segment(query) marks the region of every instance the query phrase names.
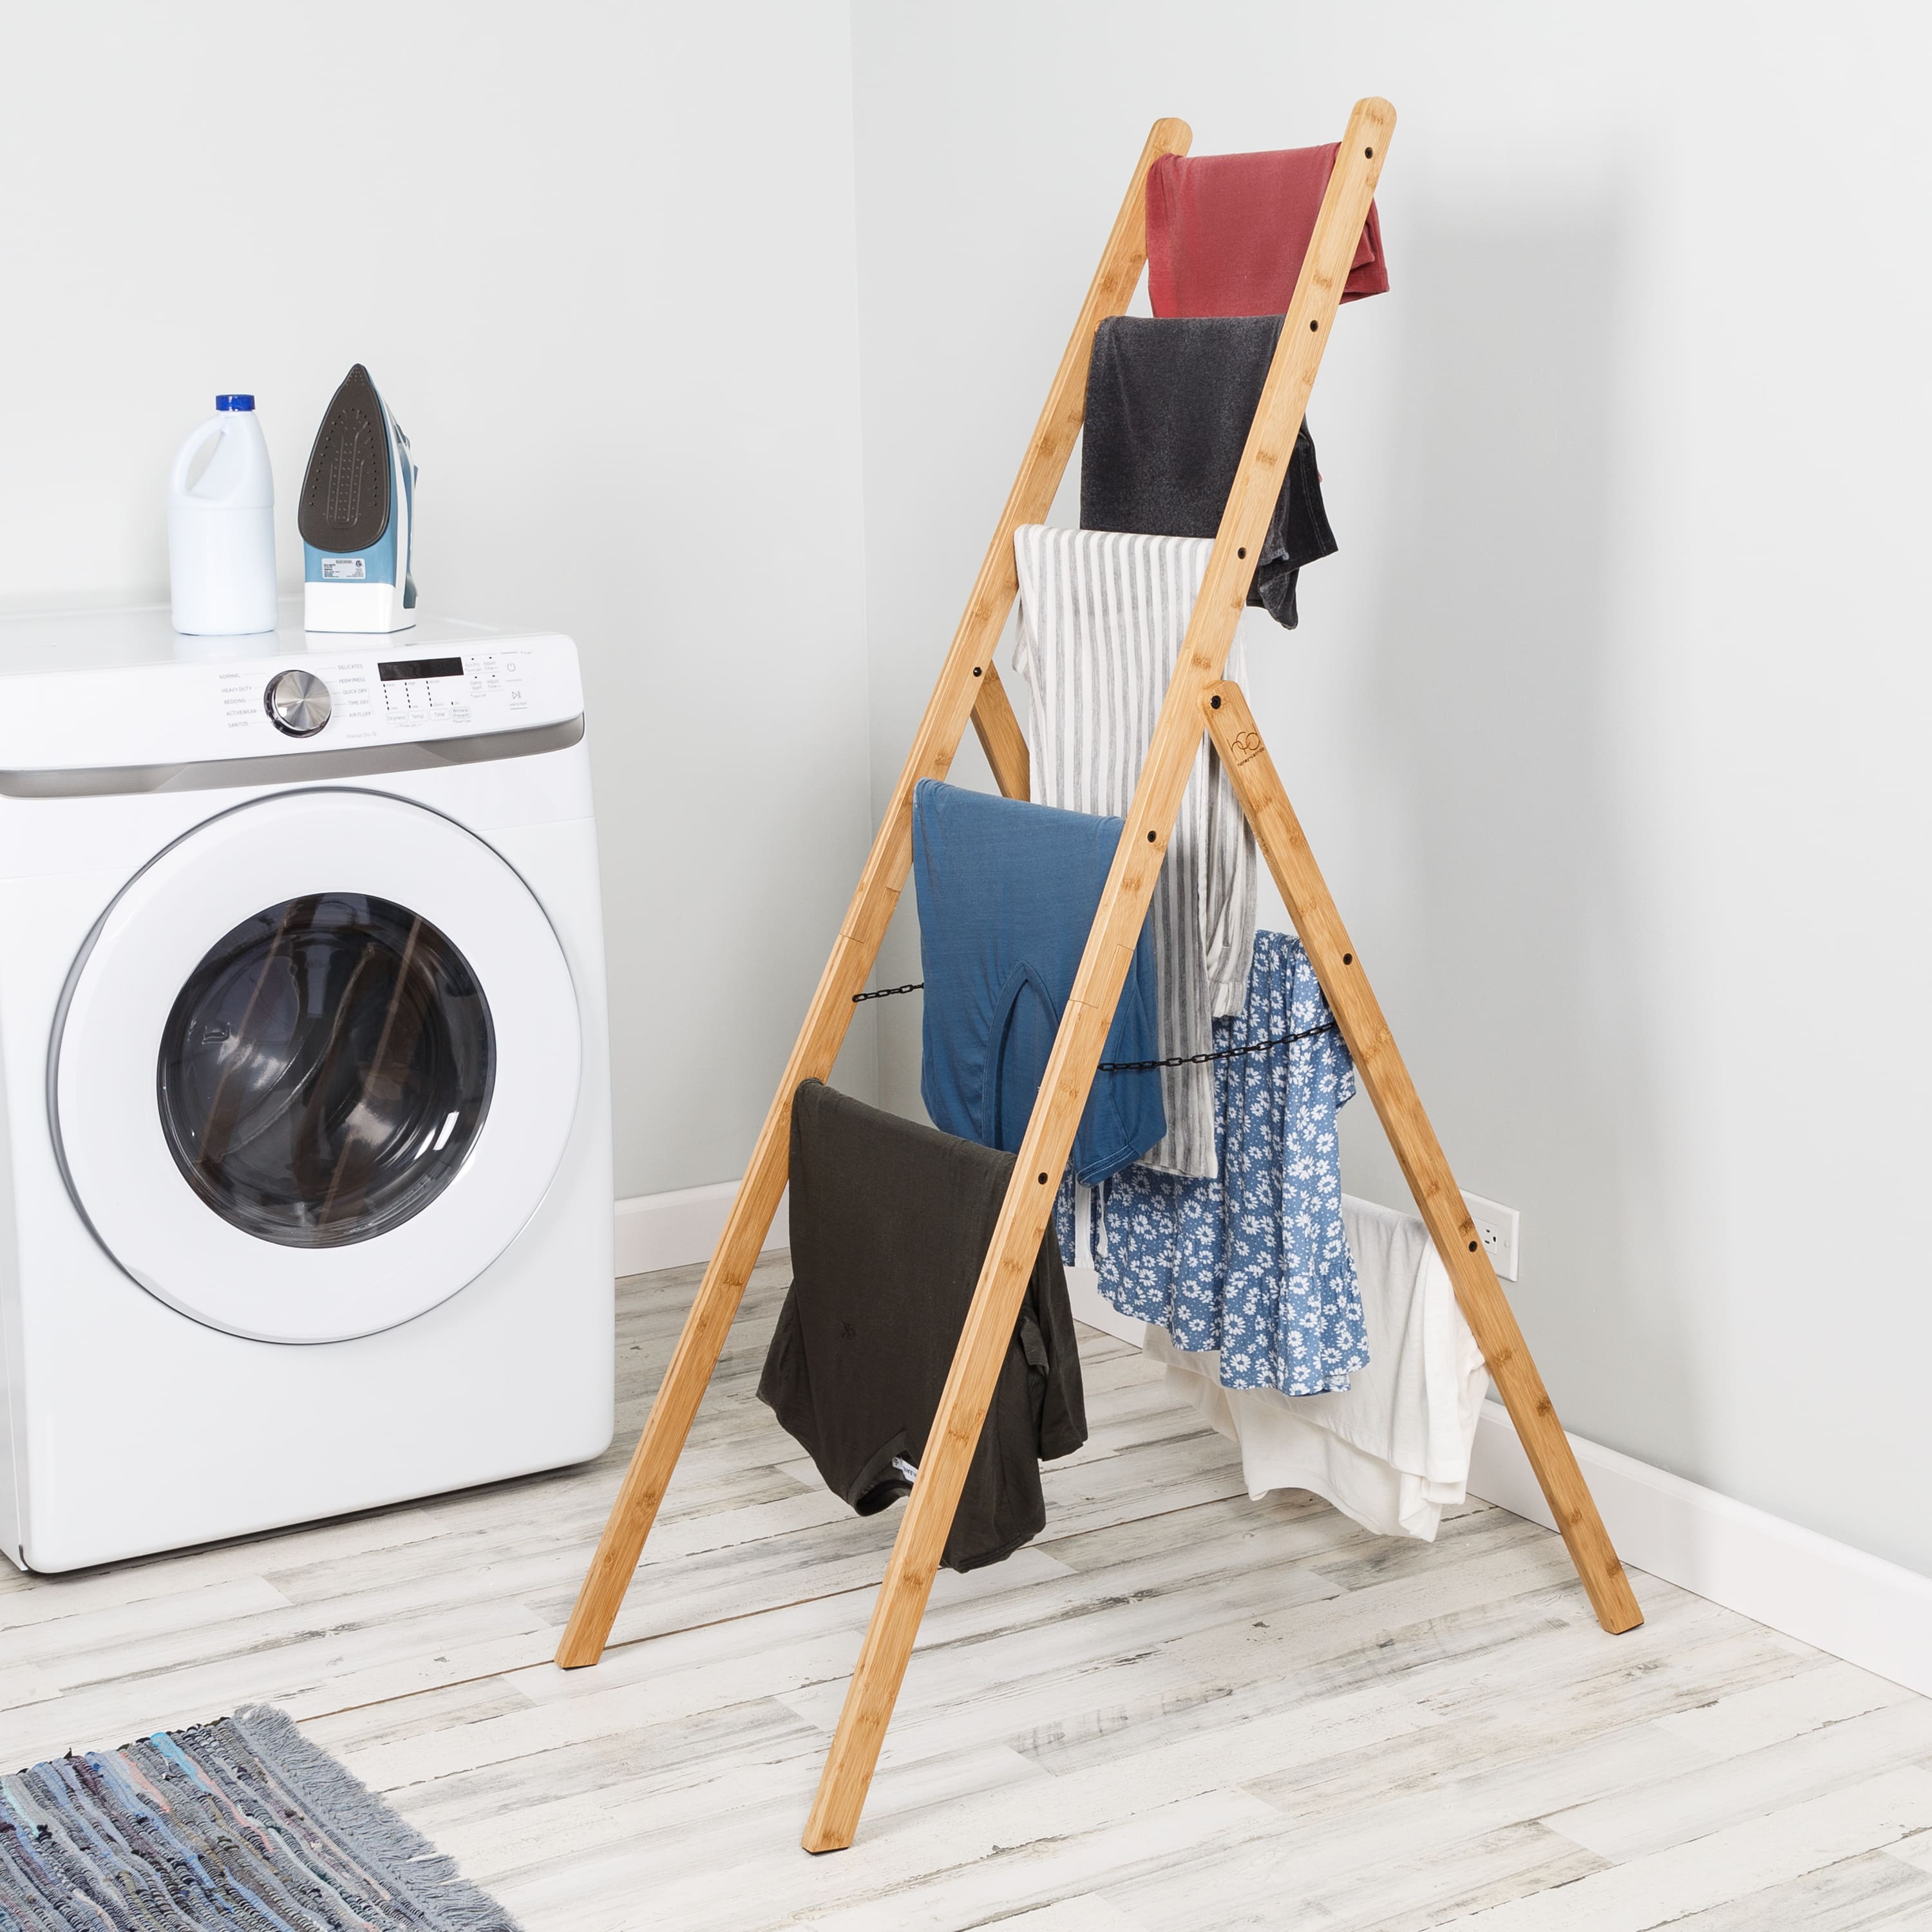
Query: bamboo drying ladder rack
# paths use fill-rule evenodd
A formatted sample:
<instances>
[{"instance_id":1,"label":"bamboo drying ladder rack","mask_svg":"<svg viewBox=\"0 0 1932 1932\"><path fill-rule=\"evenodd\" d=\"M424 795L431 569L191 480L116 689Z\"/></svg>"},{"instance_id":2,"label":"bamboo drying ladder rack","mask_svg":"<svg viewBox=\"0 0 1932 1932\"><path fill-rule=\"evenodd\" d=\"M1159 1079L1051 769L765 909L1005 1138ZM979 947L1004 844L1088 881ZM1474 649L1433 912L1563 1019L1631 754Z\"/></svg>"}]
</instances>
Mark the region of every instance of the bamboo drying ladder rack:
<instances>
[{"instance_id":1,"label":"bamboo drying ladder rack","mask_svg":"<svg viewBox=\"0 0 1932 1932\"><path fill-rule=\"evenodd\" d=\"M1351 115L1126 823L902 1522L803 1837L812 1852L850 1846L981 1427L1204 728L1222 758L1604 1629L1631 1628L1642 1615L1433 1131L1240 688L1220 680L1395 122L1394 108L1381 99L1358 101ZM1145 178L1163 154L1185 154L1192 139L1186 124L1170 118L1154 124L1130 184L848 912L556 1652L566 1669L597 1662L640 1554L786 1183L790 1108L798 1084L829 1075L910 865L911 814L916 783L946 777L969 718L1003 793L1029 796L1028 748L992 662L1017 588L1013 533L1018 525L1045 520L1081 426L1090 347L1098 323L1126 310L1145 261Z\"/></svg>"}]
</instances>

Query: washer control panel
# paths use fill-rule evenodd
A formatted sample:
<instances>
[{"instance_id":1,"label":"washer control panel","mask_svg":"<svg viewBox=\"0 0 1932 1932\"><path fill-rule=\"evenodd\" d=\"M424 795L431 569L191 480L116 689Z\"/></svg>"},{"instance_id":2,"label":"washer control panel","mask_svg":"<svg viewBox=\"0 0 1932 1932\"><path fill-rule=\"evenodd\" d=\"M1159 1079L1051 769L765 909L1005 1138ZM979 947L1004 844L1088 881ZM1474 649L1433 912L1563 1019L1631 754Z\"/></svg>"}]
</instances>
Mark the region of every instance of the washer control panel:
<instances>
[{"instance_id":1,"label":"washer control panel","mask_svg":"<svg viewBox=\"0 0 1932 1932\"><path fill-rule=\"evenodd\" d=\"M291 666L274 672L263 692L250 669L224 668L214 674L220 711L226 726L239 734L264 713L278 733L332 745L352 745L508 729L574 716L581 708L572 653L568 680L560 677L554 639L529 639L462 650L402 652L388 639L369 653L318 656L309 667Z\"/></svg>"},{"instance_id":2,"label":"washer control panel","mask_svg":"<svg viewBox=\"0 0 1932 1932\"><path fill-rule=\"evenodd\" d=\"M354 638L299 632L231 640L165 639L198 656L117 665L37 670L0 681L0 771L57 771L210 762L520 730L577 720L584 710L576 652L570 638L557 634L503 634L445 622L429 632ZM245 647L196 659L209 644Z\"/></svg>"}]
</instances>

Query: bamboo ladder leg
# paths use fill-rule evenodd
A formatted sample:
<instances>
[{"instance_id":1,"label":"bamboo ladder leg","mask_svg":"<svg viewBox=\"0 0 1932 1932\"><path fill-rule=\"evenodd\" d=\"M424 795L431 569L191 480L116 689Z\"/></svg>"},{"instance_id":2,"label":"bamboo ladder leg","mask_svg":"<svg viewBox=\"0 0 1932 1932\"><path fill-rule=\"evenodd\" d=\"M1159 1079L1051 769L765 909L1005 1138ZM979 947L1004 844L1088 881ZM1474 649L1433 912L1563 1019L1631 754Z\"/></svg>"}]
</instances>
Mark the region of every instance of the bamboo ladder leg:
<instances>
[{"instance_id":1,"label":"bamboo ladder leg","mask_svg":"<svg viewBox=\"0 0 1932 1932\"><path fill-rule=\"evenodd\" d=\"M1025 765L1013 767L1011 740L1024 744L992 668L992 657L1018 589L1012 531L1048 514L1082 421L1088 366L1094 332L1102 319L1124 311L1138 283L1145 254L1144 192L1147 171L1162 154L1186 152L1192 136L1184 122L1162 118L1150 130L844 920L586 1576L555 1658L565 1669L593 1665L600 1658L786 1183L791 1098L801 1081L829 1074L910 868L911 796L919 779L946 776L970 715L994 736L988 754L1004 790L1025 796Z\"/></svg>"},{"instance_id":2,"label":"bamboo ladder leg","mask_svg":"<svg viewBox=\"0 0 1932 1932\"><path fill-rule=\"evenodd\" d=\"M1204 697L1205 720L1335 1017L1516 1428L1601 1625L1613 1634L1640 1625L1643 1617L1507 1298L1469 1216L1465 1202L1240 688L1230 682L1215 684Z\"/></svg>"},{"instance_id":3,"label":"bamboo ladder leg","mask_svg":"<svg viewBox=\"0 0 1932 1932\"><path fill-rule=\"evenodd\" d=\"M802 1840L812 1852L840 1850L850 1844L982 1424L1148 908L1204 729L1202 701L1208 687L1220 676L1368 209L1395 114L1379 99L1356 104L1330 178L1176 667L1160 713L881 1586Z\"/></svg>"}]
</instances>

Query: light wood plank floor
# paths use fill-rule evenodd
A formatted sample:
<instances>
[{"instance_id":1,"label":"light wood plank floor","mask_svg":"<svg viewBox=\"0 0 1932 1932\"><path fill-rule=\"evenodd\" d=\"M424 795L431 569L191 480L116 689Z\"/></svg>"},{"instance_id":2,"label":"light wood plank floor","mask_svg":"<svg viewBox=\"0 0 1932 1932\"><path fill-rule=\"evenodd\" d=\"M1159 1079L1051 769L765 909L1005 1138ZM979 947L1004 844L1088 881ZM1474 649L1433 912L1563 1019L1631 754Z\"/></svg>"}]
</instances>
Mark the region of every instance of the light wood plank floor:
<instances>
[{"instance_id":1,"label":"light wood plank floor","mask_svg":"<svg viewBox=\"0 0 1932 1932\"><path fill-rule=\"evenodd\" d=\"M814 1860L796 1842L898 1514L860 1522L832 1499L752 1393L787 1270L769 1263L757 1277L604 1663L567 1676L548 1660L697 1276L692 1270L628 1281L620 1292L619 1446L594 1466L296 1532L68 1578L22 1578L0 1564L0 1764L8 1767L272 1700L394 1802L536 1932L807 1927L820 1932L1228 1932L1231 1928L1695 1929L1932 1928L1932 1703L1650 1578L1636 1579L1648 1624L1618 1640L1601 1636L1555 1537L1481 1504L1454 1514L1433 1547L1375 1539L1307 1497L1248 1502L1228 1447L1163 1397L1157 1374L1117 1342L1088 1336L1088 1446L1048 1472L1048 1532L1004 1566L939 1582L856 1848Z\"/></svg>"}]
</instances>

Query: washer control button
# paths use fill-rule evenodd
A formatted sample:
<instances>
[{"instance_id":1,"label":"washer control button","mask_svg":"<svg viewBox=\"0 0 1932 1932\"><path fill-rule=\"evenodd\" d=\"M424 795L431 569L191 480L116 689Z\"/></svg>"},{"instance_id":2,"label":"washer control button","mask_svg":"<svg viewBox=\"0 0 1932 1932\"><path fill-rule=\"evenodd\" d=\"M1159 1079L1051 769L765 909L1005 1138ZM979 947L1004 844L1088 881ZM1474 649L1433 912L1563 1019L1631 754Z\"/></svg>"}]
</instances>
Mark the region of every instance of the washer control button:
<instances>
[{"instance_id":1,"label":"washer control button","mask_svg":"<svg viewBox=\"0 0 1932 1932\"><path fill-rule=\"evenodd\" d=\"M265 707L276 728L290 736L304 738L317 734L328 723L332 708L330 692L322 680L304 669L292 668L280 673L270 681L265 692Z\"/></svg>"}]
</instances>

